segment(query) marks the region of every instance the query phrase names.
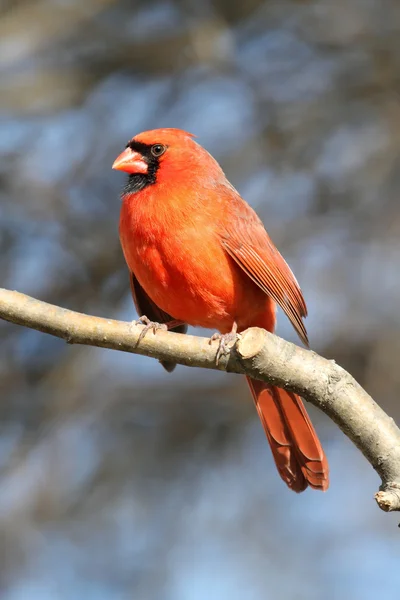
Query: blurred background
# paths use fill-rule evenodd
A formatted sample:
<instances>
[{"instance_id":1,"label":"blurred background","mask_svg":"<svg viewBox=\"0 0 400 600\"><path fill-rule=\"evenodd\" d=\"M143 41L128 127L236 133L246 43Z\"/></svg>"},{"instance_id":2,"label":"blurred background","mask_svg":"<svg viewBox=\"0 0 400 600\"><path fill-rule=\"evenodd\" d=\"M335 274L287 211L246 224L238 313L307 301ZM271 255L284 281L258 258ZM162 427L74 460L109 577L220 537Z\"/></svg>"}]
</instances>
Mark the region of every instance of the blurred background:
<instances>
[{"instance_id":1,"label":"blurred background","mask_svg":"<svg viewBox=\"0 0 400 600\"><path fill-rule=\"evenodd\" d=\"M111 171L112 161L136 132L161 126L187 128L221 162L229 178L262 217L272 237L298 277L309 305L308 327L313 349L346 367L395 419L399 419L400 289L400 4L395 0L203 0L74 0L1 0L0 5L0 257L1 285L68 308L110 318L132 320L135 316L117 231L123 175ZM324 415L310 409L331 464L332 484L327 494L308 492L298 496L288 490L277 474L243 378L179 367L169 377L155 360L99 349L69 346L57 339L2 322L0 326L0 593L3 600L241 600L398 599L400 585L398 516L381 513L372 499L380 480L360 453ZM287 320L280 315L278 334L296 341Z\"/></svg>"}]
</instances>

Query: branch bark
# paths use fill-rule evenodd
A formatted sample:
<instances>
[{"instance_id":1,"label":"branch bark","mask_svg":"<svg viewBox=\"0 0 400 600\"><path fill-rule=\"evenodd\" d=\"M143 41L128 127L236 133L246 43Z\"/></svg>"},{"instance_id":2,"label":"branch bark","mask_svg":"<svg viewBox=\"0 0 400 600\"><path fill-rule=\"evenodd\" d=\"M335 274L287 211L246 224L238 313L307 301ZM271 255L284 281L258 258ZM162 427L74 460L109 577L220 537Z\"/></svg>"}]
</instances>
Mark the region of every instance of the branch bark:
<instances>
[{"instance_id":1,"label":"branch bark","mask_svg":"<svg viewBox=\"0 0 400 600\"><path fill-rule=\"evenodd\" d=\"M218 342L211 343L208 338L158 331L155 335L149 334L139 342L139 336L144 326L86 315L43 302L17 292L0 288L0 317L9 322L34 329L63 339L72 344L81 344L100 347L149 356L161 360L172 360L182 365L220 370L235 373L245 374L297 393L326 413L357 446L381 478L382 484L375 498L380 508L385 511L400 511L400 431L394 422L350 375L333 361L324 358L311 351L299 347L261 329L253 328L243 332L229 354L222 357L217 367L215 358Z\"/></svg>"}]
</instances>

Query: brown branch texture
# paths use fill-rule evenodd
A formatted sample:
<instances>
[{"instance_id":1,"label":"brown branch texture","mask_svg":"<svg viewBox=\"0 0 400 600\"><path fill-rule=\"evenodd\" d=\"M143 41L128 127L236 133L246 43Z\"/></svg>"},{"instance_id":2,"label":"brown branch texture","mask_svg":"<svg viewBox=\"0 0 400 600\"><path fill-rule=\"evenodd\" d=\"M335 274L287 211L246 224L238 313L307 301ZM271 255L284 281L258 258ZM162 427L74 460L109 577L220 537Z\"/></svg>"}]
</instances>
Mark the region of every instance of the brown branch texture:
<instances>
[{"instance_id":1,"label":"brown branch texture","mask_svg":"<svg viewBox=\"0 0 400 600\"><path fill-rule=\"evenodd\" d=\"M161 360L171 360L182 365L246 374L297 393L327 414L353 442L360 450L381 478L382 484L375 498L380 508L385 511L400 511L400 431L394 422L350 375L333 361L324 358L311 351L299 347L259 328L249 329L241 334L237 342L228 355L222 357L217 366L215 359L218 343L213 343L207 338L161 331L148 335L138 342L143 326L130 323L90 316L69 310L40 301L15 291L0 289L0 317L9 322L37 330L63 339L72 344L82 344L144 355Z\"/></svg>"}]
</instances>

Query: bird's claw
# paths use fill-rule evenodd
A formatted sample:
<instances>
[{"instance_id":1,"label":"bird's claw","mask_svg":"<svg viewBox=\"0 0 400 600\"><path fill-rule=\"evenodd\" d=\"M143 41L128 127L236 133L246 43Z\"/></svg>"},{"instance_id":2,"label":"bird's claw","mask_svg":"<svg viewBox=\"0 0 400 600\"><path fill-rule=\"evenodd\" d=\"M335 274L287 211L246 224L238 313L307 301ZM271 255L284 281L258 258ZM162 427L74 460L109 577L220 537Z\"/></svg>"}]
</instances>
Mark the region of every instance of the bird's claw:
<instances>
[{"instance_id":1,"label":"bird's claw","mask_svg":"<svg viewBox=\"0 0 400 600\"><path fill-rule=\"evenodd\" d=\"M151 321L147 316L143 315L137 320L132 322L133 325L146 325L141 332L138 339L138 343L143 339L150 330L153 330L154 335L158 330L168 331L168 326L165 324Z\"/></svg>"},{"instance_id":2,"label":"bird's claw","mask_svg":"<svg viewBox=\"0 0 400 600\"><path fill-rule=\"evenodd\" d=\"M214 333L211 337L209 341L211 345L212 341L219 340L219 344L216 355L216 365L218 366L221 356L228 354L236 342L238 335L235 330L226 334Z\"/></svg>"}]
</instances>

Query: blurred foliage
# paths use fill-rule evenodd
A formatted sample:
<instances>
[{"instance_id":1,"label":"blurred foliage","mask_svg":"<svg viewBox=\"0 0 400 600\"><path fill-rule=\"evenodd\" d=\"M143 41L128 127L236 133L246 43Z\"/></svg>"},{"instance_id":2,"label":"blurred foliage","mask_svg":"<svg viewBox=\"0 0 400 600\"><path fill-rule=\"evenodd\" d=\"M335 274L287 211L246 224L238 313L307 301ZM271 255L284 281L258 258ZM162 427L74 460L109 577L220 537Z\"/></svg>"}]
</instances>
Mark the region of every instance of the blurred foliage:
<instances>
[{"instance_id":1,"label":"blurred foliage","mask_svg":"<svg viewBox=\"0 0 400 600\"><path fill-rule=\"evenodd\" d=\"M0 268L2 285L75 310L127 320L135 318L117 232L121 178L110 170L113 159L136 132L161 126L182 127L192 132L218 158L230 178L260 215L299 279L310 307L308 326L314 348L349 369L385 409L398 419L399 357L400 160L400 4L394 0L240 0L183 0L152 2L128 0L3 0L0 4ZM237 377L179 369L168 377L155 361L96 349L73 347L39 333L0 323L1 418L0 423L0 589L5 600L112 599L321 599L397 599L400 583L397 520L377 511L372 499L378 479L360 454L325 417L312 412L332 466L332 488L327 494L292 495L279 480L245 386ZM290 326L281 317L279 333L291 338Z\"/></svg>"}]
</instances>

